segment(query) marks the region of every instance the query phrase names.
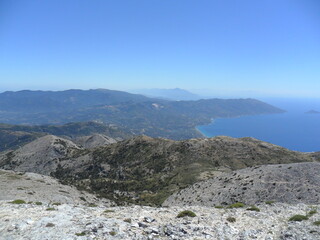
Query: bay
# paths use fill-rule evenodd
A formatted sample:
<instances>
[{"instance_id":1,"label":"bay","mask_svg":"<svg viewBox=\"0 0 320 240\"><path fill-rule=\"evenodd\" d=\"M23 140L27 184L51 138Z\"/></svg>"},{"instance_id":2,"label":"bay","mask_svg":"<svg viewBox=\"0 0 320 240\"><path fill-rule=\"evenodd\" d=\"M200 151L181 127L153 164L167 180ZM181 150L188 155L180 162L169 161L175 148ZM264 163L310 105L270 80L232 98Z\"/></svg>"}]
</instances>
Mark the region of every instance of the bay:
<instances>
[{"instance_id":1,"label":"bay","mask_svg":"<svg viewBox=\"0 0 320 240\"><path fill-rule=\"evenodd\" d=\"M307 114L306 112L314 108L309 107L320 107L318 100L312 104L309 102L296 101L275 102L273 105L281 107L287 111L286 113L265 115L249 116L245 116L236 118L220 119L214 119L211 124L204 126L198 126L197 129L208 137L220 136L221 135L234 137L238 138L243 137L251 137L287 148L291 150L306 152L320 151L320 114Z\"/></svg>"}]
</instances>

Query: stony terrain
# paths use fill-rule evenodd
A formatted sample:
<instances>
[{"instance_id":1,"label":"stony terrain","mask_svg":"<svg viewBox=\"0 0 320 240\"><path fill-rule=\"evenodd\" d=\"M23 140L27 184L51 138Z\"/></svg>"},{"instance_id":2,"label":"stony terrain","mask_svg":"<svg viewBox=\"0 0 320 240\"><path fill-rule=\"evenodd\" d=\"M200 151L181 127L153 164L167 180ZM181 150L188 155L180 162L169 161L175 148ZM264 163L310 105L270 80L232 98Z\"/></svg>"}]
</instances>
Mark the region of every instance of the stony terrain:
<instances>
[{"instance_id":1,"label":"stony terrain","mask_svg":"<svg viewBox=\"0 0 320 240\"><path fill-rule=\"evenodd\" d=\"M267 165L252 167L222 174L209 180L197 183L172 195L165 201L163 205L178 205L180 206L189 205L216 206L229 204L237 202L243 202L247 204L254 204L266 201L273 201L287 203L299 203L320 204L320 163L313 163L301 163L274 165Z\"/></svg>"},{"instance_id":2,"label":"stony terrain","mask_svg":"<svg viewBox=\"0 0 320 240\"><path fill-rule=\"evenodd\" d=\"M84 191L79 191L75 188L70 186L61 184L55 179L51 177L29 172L25 173L2 170L0 170L0 200L11 200L22 199L28 202L40 202L47 206L48 204L53 203L84 204L103 204L109 206L113 205L113 203L106 199L99 199L95 196Z\"/></svg>"},{"instance_id":3,"label":"stony terrain","mask_svg":"<svg viewBox=\"0 0 320 240\"><path fill-rule=\"evenodd\" d=\"M32 142L14 151L8 152L4 154L0 155L1 168L9 170L21 171L30 172L34 172L39 173L44 175L48 175L56 169L58 165L60 159L70 156L76 152L80 152L81 148L71 141L51 135L46 135L46 136L39 138ZM42 171L37 171L40 167Z\"/></svg>"},{"instance_id":4,"label":"stony terrain","mask_svg":"<svg viewBox=\"0 0 320 240\"><path fill-rule=\"evenodd\" d=\"M92 149L84 149L68 140L48 135L28 144L17 150L0 155L0 168L19 171L29 171L53 176L67 183L98 193L102 196L118 202L127 202L145 204L161 205L165 199L175 192L199 181L211 178L225 172L248 167L266 164L277 164L315 161L315 155L291 151L278 146L251 138L238 139L227 137L218 137L207 139L193 139L181 141L176 141L164 139L158 139L142 136Z\"/></svg>"},{"instance_id":5,"label":"stony terrain","mask_svg":"<svg viewBox=\"0 0 320 240\"><path fill-rule=\"evenodd\" d=\"M303 240L318 240L320 236L320 227L313 224L320 219L320 215L316 209L320 206L311 206L303 204L293 205L276 203L271 205L263 204L258 206L260 212L247 210L247 207L234 209L219 209L207 207L181 207L155 208L138 206L120 207L106 207L102 206L90 207L81 205L63 204L58 206L50 205L20 204L13 204L6 201L0 201L0 239L9 240L23 240L28 239L32 240L89 239L120 239L133 240L166 239L188 239L193 240L197 239L224 240L247 240L251 239L268 240ZM289 218L297 214L308 215L308 219L300 222L289 221ZM194 212L197 216L177 218L177 214L186 209Z\"/></svg>"},{"instance_id":6,"label":"stony terrain","mask_svg":"<svg viewBox=\"0 0 320 240\"><path fill-rule=\"evenodd\" d=\"M84 148L89 149L90 149L98 147L103 146L117 142L117 139L112 138L105 135L99 134L93 134L95 135L88 136L84 136L78 137L72 140L78 145L79 145Z\"/></svg>"}]
</instances>

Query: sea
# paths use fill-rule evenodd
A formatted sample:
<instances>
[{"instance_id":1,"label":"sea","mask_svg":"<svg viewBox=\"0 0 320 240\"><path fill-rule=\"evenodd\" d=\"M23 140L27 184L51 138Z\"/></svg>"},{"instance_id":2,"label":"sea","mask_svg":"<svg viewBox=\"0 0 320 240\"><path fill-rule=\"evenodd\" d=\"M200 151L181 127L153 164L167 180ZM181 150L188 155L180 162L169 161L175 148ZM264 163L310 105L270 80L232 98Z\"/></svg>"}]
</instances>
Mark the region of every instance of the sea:
<instances>
[{"instance_id":1,"label":"sea","mask_svg":"<svg viewBox=\"0 0 320 240\"><path fill-rule=\"evenodd\" d=\"M221 136L221 135L239 138L242 137L251 137L274 144L284 147L291 150L306 152L313 152L320 151L320 114L311 114L306 112L313 110L320 112L320 99L263 99L261 100L286 111L286 113L249 116L245 116L234 118L218 119L214 119L211 124L197 127L198 130L208 137Z\"/></svg>"}]
</instances>

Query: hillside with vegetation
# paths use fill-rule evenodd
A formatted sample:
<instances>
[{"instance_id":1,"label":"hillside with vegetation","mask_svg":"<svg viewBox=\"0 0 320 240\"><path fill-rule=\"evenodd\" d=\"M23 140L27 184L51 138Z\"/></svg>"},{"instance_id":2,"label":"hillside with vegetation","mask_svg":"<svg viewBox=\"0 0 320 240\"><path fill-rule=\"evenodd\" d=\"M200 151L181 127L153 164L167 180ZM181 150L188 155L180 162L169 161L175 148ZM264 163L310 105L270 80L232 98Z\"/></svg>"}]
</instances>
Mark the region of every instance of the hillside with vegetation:
<instances>
[{"instance_id":1,"label":"hillside with vegetation","mask_svg":"<svg viewBox=\"0 0 320 240\"><path fill-rule=\"evenodd\" d=\"M68 184L75 185L79 188L94 192L103 197L113 200L118 203L126 202L151 205L161 205L164 200L173 193L197 182L211 178L222 173L253 166L269 164L279 164L315 161L314 155L291 151L281 147L250 138L235 139L228 137L219 137L208 139L195 139L180 141L176 141L164 139L157 139L144 136L137 137L116 143L92 149L84 149L77 146L73 142L52 136L45 136L14 151L8 152L0 156L0 167L7 170L30 171L55 177Z\"/></svg>"},{"instance_id":2,"label":"hillside with vegetation","mask_svg":"<svg viewBox=\"0 0 320 240\"><path fill-rule=\"evenodd\" d=\"M70 123L62 125L41 125L37 126L19 125L0 124L0 152L6 150L15 149L24 145L40 137L47 135L53 135L63 137L71 140L81 145L89 144L85 140L89 140L92 142L92 137L98 138L96 137L99 136L104 139L111 138L117 140L121 140L129 138L134 134L127 129L121 128L115 125L106 125L102 123L92 122L79 122L77 123ZM114 142L113 139L109 141Z\"/></svg>"}]
</instances>

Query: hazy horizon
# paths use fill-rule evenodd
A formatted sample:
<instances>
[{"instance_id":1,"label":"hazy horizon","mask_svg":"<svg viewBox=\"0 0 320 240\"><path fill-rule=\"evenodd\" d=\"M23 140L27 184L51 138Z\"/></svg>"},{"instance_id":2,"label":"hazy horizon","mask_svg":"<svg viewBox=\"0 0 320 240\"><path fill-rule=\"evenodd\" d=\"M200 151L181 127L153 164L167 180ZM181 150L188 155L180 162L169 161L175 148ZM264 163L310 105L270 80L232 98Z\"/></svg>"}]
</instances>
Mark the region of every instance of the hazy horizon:
<instances>
[{"instance_id":1,"label":"hazy horizon","mask_svg":"<svg viewBox=\"0 0 320 240\"><path fill-rule=\"evenodd\" d=\"M205 89L185 89L180 87L168 88L153 88L131 89L116 89L97 87L99 88L63 88L59 89L59 88L54 89L50 88L32 88L0 89L0 94L9 91L15 92L24 91L53 91L53 92L57 91L78 90L84 90L82 91L90 90L105 89L117 91L122 91L130 93L136 94L149 95L147 94L141 93L145 90L170 90L177 89L185 90L200 97L205 98L254 98L262 101L275 100L307 100L305 101L311 100L320 101L320 97L306 96L289 96L278 94L280 95L265 95L257 94L253 91L241 91L237 92L227 91L209 91Z\"/></svg>"}]
</instances>

